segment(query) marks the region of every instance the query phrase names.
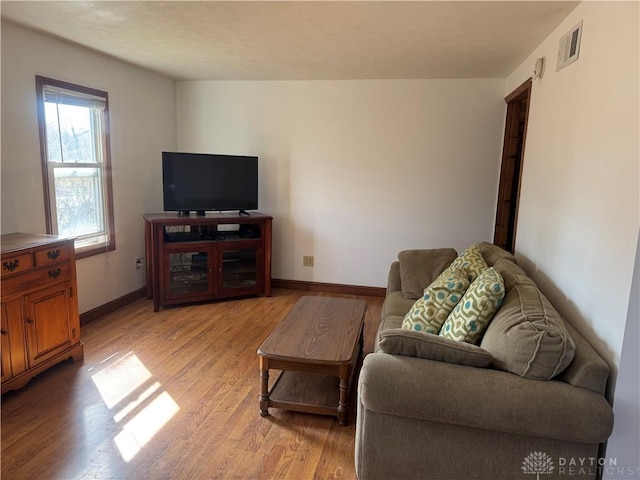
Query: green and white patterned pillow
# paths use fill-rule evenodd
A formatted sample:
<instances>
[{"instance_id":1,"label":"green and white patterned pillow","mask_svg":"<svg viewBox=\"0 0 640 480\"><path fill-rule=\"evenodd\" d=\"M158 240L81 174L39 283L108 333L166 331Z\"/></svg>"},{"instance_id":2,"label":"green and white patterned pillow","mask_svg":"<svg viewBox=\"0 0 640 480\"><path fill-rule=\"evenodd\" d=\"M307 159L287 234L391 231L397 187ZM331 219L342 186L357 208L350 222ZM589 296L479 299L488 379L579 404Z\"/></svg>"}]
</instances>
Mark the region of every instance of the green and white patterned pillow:
<instances>
[{"instance_id":1,"label":"green and white patterned pillow","mask_svg":"<svg viewBox=\"0 0 640 480\"><path fill-rule=\"evenodd\" d=\"M441 276L446 276L456 270L463 270L467 272L469 282L473 282L482 272L489 268L481 252L479 244L475 244L467 248L464 252L463 252L442 272Z\"/></svg>"},{"instance_id":2,"label":"green and white patterned pillow","mask_svg":"<svg viewBox=\"0 0 640 480\"><path fill-rule=\"evenodd\" d=\"M488 268L489 268L481 252L479 244L474 244L468 248L453 261L449 268L454 269L463 269L467 271L469 281L472 282L483 272Z\"/></svg>"},{"instance_id":3,"label":"green and white patterned pillow","mask_svg":"<svg viewBox=\"0 0 640 480\"><path fill-rule=\"evenodd\" d=\"M476 344L480 341L486 328L503 301L505 293L504 281L500 274L492 267L482 272L471 284L460 301L445 321L438 335L455 340Z\"/></svg>"},{"instance_id":4,"label":"green and white patterned pillow","mask_svg":"<svg viewBox=\"0 0 640 480\"><path fill-rule=\"evenodd\" d=\"M464 293L469 286L469 282L466 271L460 270L455 270L446 275L441 275L425 289L422 298L418 299L406 315L401 326L403 328L437 335L441 327L453 309L463 296Z\"/></svg>"}]
</instances>

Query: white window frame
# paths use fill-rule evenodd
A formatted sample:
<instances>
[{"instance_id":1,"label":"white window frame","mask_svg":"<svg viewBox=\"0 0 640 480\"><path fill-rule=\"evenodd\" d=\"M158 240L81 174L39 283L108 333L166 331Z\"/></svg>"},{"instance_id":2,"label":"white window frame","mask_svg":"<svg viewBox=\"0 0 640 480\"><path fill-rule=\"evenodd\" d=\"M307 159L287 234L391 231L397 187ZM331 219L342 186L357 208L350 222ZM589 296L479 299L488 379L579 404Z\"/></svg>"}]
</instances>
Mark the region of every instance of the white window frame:
<instances>
[{"instance_id":1,"label":"white window frame","mask_svg":"<svg viewBox=\"0 0 640 480\"><path fill-rule=\"evenodd\" d=\"M102 227L100 231L75 237L75 247L77 259L106 252L115 249L115 243L109 136L108 92L102 91L36 75L36 83L43 180L45 211L47 233L58 234L58 216L56 211L55 174L56 170L71 167L79 169L86 168L97 169L95 190L97 203L101 206L98 220ZM92 108L91 127L95 162L67 162L51 159L48 150L45 105L45 101L63 104L84 106Z\"/></svg>"}]
</instances>

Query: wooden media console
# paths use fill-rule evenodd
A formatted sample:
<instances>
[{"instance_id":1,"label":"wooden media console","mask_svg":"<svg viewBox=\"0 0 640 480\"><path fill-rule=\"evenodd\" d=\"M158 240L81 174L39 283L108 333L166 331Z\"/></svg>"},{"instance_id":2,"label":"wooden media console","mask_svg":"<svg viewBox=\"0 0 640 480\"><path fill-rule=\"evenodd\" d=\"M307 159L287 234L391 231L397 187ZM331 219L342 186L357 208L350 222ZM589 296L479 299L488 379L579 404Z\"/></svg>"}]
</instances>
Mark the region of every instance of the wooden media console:
<instances>
[{"instance_id":1,"label":"wooden media console","mask_svg":"<svg viewBox=\"0 0 640 480\"><path fill-rule=\"evenodd\" d=\"M272 217L255 212L244 215L221 213L213 213L202 216L193 215L181 216L176 213L144 214L147 279L147 298L153 298L155 312L163 306L205 301L224 298L257 295L271 296L271 247Z\"/></svg>"}]
</instances>

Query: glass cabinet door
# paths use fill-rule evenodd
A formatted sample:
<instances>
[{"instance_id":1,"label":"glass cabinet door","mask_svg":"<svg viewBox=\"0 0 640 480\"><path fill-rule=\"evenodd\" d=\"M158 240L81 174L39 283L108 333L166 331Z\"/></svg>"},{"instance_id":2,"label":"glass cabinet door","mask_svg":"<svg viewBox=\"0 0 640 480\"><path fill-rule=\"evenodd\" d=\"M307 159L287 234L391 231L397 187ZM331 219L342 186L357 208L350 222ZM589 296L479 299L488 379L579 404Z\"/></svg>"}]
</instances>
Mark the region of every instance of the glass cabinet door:
<instances>
[{"instance_id":1,"label":"glass cabinet door","mask_svg":"<svg viewBox=\"0 0 640 480\"><path fill-rule=\"evenodd\" d=\"M244 290L253 291L260 287L260 258L259 249L255 247L248 247L244 248L233 248L223 249L221 253L221 261L220 268L221 282L219 286L221 291L232 291Z\"/></svg>"},{"instance_id":2,"label":"glass cabinet door","mask_svg":"<svg viewBox=\"0 0 640 480\"><path fill-rule=\"evenodd\" d=\"M168 269L166 268L167 275L166 286L167 297L197 296L212 293L211 271L209 264L210 253L206 251L176 250L177 251L170 250L167 254Z\"/></svg>"}]
</instances>

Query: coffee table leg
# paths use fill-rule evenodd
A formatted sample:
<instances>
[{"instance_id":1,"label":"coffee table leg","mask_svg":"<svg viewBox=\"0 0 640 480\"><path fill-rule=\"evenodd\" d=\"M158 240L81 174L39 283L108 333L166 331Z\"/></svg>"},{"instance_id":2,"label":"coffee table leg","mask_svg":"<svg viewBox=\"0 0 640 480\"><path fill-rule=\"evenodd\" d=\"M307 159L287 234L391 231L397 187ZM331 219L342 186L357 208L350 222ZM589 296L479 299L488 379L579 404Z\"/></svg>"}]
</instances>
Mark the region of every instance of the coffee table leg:
<instances>
[{"instance_id":1,"label":"coffee table leg","mask_svg":"<svg viewBox=\"0 0 640 480\"><path fill-rule=\"evenodd\" d=\"M339 403L337 415L338 419L340 425L346 425L347 421L349 401L349 388L351 368L350 365L344 365L340 367L339 374L339 380L340 378L339 387L340 392L339 399Z\"/></svg>"},{"instance_id":2,"label":"coffee table leg","mask_svg":"<svg viewBox=\"0 0 640 480\"><path fill-rule=\"evenodd\" d=\"M268 358L260 356L260 375L261 383L260 406L260 415L264 417L269 415L268 409L269 405L269 392L268 388L269 374Z\"/></svg>"}]
</instances>

